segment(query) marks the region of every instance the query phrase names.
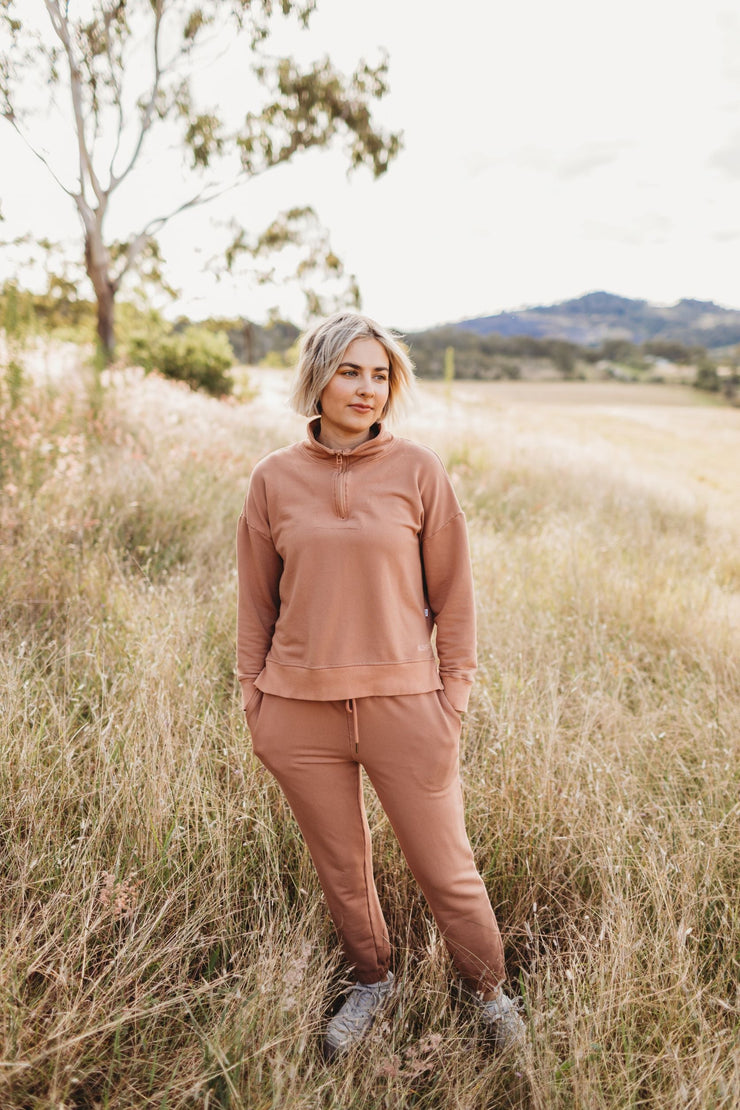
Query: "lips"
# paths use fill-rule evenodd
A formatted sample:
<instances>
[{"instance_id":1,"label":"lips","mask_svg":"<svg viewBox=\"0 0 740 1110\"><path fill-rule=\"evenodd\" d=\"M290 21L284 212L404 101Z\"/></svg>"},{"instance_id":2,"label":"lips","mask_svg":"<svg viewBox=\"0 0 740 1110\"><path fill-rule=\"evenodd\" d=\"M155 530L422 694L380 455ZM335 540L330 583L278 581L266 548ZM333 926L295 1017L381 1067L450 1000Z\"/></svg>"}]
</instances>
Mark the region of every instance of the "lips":
<instances>
[{"instance_id":1,"label":"lips","mask_svg":"<svg viewBox=\"0 0 740 1110\"><path fill-rule=\"evenodd\" d=\"M373 406L363 405L354 404L349 406L354 410L360 413L368 413L373 411Z\"/></svg>"}]
</instances>

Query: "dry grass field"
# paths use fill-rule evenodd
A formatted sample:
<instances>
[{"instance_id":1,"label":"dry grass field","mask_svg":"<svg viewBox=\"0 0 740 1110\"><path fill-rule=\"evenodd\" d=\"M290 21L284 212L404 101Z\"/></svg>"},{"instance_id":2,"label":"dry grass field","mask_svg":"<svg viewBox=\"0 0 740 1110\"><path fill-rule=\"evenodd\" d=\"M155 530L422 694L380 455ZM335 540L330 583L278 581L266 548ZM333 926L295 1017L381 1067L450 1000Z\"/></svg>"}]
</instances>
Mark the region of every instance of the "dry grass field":
<instances>
[{"instance_id":1,"label":"dry grass field","mask_svg":"<svg viewBox=\"0 0 740 1110\"><path fill-rule=\"evenodd\" d=\"M681 388L578 383L425 384L402 433L423 439L443 455L469 517L478 593L480 673L463 732L462 767L471 839L505 936L511 987L525 1002L530 1041L520 1058L489 1058L454 988L443 948L381 812L369 796L378 881L392 934L401 989L392 1016L354 1058L327 1067L318 1052L320 1029L345 976L310 862L280 794L251 753L234 680L234 528L252 464L266 451L300 434L303 422L284 412L285 374L263 371L250 374L258 395L249 403L219 402L129 371L98 387L71 374L58 381L41 374L13 408L3 392L1 406L0 689L0 1106L5 1110L229 1107L247 1110L445 1110L607 1108L736 1108L740 1092L740 410L713 406Z\"/></svg>"}]
</instances>

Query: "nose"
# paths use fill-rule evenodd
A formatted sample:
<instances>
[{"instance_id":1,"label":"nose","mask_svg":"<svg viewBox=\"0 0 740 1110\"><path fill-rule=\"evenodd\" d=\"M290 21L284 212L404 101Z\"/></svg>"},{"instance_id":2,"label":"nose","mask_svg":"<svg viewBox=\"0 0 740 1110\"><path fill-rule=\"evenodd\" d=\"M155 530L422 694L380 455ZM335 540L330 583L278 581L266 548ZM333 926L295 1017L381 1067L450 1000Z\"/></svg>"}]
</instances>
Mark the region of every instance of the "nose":
<instances>
[{"instance_id":1,"label":"nose","mask_svg":"<svg viewBox=\"0 0 740 1110\"><path fill-rule=\"evenodd\" d=\"M369 376L360 378L358 385L358 392L363 396L373 396L375 391L374 383Z\"/></svg>"}]
</instances>

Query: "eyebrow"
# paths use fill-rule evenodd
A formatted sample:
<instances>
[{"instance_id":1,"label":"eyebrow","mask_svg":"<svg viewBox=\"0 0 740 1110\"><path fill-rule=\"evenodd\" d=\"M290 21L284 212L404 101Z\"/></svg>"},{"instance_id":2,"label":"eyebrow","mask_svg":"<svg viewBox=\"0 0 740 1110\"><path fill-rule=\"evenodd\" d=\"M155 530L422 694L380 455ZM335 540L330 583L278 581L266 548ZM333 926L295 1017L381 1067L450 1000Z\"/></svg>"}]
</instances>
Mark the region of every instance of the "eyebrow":
<instances>
[{"instance_id":1,"label":"eyebrow","mask_svg":"<svg viewBox=\"0 0 740 1110\"><path fill-rule=\"evenodd\" d=\"M345 361L341 363L339 368L346 367L358 370L364 369L361 365L353 363L354 362ZM371 368L375 371L382 371L390 373L390 366L378 366L378 367Z\"/></svg>"}]
</instances>

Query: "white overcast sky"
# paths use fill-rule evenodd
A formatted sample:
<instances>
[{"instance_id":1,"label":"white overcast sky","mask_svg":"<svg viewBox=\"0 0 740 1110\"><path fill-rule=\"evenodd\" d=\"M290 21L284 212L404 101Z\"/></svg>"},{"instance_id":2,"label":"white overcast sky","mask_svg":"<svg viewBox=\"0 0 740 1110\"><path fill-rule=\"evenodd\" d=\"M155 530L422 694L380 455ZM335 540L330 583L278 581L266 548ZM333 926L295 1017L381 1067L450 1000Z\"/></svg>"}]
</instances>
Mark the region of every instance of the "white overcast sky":
<instances>
[{"instance_id":1,"label":"white overcast sky","mask_svg":"<svg viewBox=\"0 0 740 1110\"><path fill-rule=\"evenodd\" d=\"M347 70L362 56L374 62L383 47L389 52L391 92L375 113L385 126L404 131L404 149L385 176L376 182L364 170L347 179L342 154L313 152L233 193L212 207L172 222L160 237L171 280L183 293L174 308L194 316L240 313L258 319L282 297L279 290L256 291L245 278L216 281L201 270L222 233L217 228L233 215L257 231L282 207L311 203L331 233L333 246L359 280L365 310L387 323L407 330L530 304L549 303L597 289L664 303L690 296L740 308L740 8L735 0L621 0L620 5L583 0L461 0L439 5L420 0L320 0L308 32L285 29L274 46L305 61L326 54ZM0 121L0 193L4 217L3 238L25 230L73 242L79 230L75 211L4 121ZM178 161L165 162L155 141L148 149L147 177L122 195L109 230L122 235L165 208L182 186ZM226 107L236 118L251 106L247 48L226 50L203 78L204 103Z\"/></svg>"}]
</instances>

